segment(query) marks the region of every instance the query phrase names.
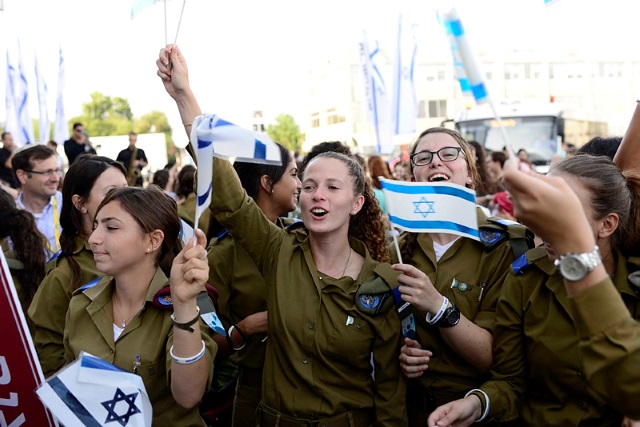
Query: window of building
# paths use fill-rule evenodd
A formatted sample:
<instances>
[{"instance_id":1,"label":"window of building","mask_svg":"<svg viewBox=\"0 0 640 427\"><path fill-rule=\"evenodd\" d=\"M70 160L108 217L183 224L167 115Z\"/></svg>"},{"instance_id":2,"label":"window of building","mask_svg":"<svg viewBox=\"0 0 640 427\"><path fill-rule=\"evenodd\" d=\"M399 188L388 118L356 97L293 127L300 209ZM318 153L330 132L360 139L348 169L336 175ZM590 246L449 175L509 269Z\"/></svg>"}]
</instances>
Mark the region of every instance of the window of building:
<instances>
[{"instance_id":1,"label":"window of building","mask_svg":"<svg viewBox=\"0 0 640 427\"><path fill-rule=\"evenodd\" d=\"M312 113L311 116L311 126L312 128L316 128L320 126L320 122L319 113Z\"/></svg>"},{"instance_id":2,"label":"window of building","mask_svg":"<svg viewBox=\"0 0 640 427\"><path fill-rule=\"evenodd\" d=\"M418 118L422 119L426 118L426 101L424 100L420 100L418 104Z\"/></svg>"},{"instance_id":3,"label":"window of building","mask_svg":"<svg viewBox=\"0 0 640 427\"><path fill-rule=\"evenodd\" d=\"M430 100L428 103L429 113L429 117L433 118L434 117L447 117L447 100Z\"/></svg>"}]
</instances>

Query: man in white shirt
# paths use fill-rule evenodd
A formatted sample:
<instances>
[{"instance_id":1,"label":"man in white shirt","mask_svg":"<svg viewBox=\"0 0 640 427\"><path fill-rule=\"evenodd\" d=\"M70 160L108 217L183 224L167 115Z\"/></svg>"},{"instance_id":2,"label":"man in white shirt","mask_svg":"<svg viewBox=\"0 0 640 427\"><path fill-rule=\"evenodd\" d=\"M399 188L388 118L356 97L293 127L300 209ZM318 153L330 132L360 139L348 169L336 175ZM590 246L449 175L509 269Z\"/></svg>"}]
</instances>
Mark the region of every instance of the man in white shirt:
<instances>
[{"instance_id":1,"label":"man in white shirt","mask_svg":"<svg viewBox=\"0 0 640 427\"><path fill-rule=\"evenodd\" d=\"M51 255L59 250L59 239L61 231L60 222L60 214L62 207L62 195L57 189L62 171L59 167L54 151L44 145L29 145L19 151L13 156L12 166L16 179L20 186L21 192L16 203L18 207L32 213L36 221L38 228L47 239L48 243L47 248Z\"/></svg>"}]
</instances>

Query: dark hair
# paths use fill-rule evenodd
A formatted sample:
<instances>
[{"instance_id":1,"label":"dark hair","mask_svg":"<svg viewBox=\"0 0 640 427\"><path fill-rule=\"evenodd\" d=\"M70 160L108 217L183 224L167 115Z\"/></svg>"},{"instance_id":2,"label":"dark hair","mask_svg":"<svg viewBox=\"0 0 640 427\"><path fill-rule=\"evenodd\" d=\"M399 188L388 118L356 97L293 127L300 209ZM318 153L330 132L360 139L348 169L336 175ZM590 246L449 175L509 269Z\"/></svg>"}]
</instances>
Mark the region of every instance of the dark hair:
<instances>
[{"instance_id":1,"label":"dark hair","mask_svg":"<svg viewBox=\"0 0 640 427\"><path fill-rule=\"evenodd\" d=\"M58 145L58 143L54 140L50 140L46 143L48 144L52 144L55 147L59 146Z\"/></svg>"},{"instance_id":2,"label":"dark hair","mask_svg":"<svg viewBox=\"0 0 640 427\"><path fill-rule=\"evenodd\" d=\"M476 164L469 147L469 143L463 138L461 134L454 130L440 127L436 127L428 129L421 133L410 149L410 156L415 153L423 137L429 134L443 133L451 136L458 144L461 147L468 166L468 172L471 177L471 183L465 186L473 189L477 188L481 181ZM404 232L400 249L402 258L406 262L411 259L413 249L417 241L418 233ZM411 174L413 175L413 165L410 161Z\"/></svg>"},{"instance_id":3,"label":"dark hair","mask_svg":"<svg viewBox=\"0 0 640 427\"><path fill-rule=\"evenodd\" d=\"M272 181L272 185L278 182L282 177L286 171L288 166L292 159L288 149L280 144L277 144L280 151L282 165L264 164L260 164L236 161L233 166L239 177L243 187L249 196L255 200L257 196L260 185L260 179L263 175L267 175Z\"/></svg>"},{"instance_id":4,"label":"dark hair","mask_svg":"<svg viewBox=\"0 0 640 427\"><path fill-rule=\"evenodd\" d=\"M506 155L502 152L498 151L495 151L490 154L491 161L495 162L499 162L501 166L501 168L504 168L505 163L507 159Z\"/></svg>"},{"instance_id":5,"label":"dark hair","mask_svg":"<svg viewBox=\"0 0 640 427\"><path fill-rule=\"evenodd\" d=\"M329 141L317 144L306 154L303 160L299 173L301 175L303 174L306 167L311 160L318 155L325 152L334 152L342 154L349 157L351 154L350 148L341 142L339 141Z\"/></svg>"},{"instance_id":6,"label":"dark hair","mask_svg":"<svg viewBox=\"0 0 640 427\"><path fill-rule=\"evenodd\" d=\"M177 183L176 193L179 198L185 198L194 192L194 188L195 176L196 168L192 165L185 165L180 171L177 176L178 185Z\"/></svg>"},{"instance_id":7,"label":"dark hair","mask_svg":"<svg viewBox=\"0 0 640 427\"><path fill-rule=\"evenodd\" d=\"M373 155L369 157L367 164L368 163L369 174L371 178L373 186L378 189L381 189L381 186L379 178L381 176L384 178L390 179L391 177L390 171L387 163L383 160L381 156L377 155Z\"/></svg>"},{"instance_id":8,"label":"dark hair","mask_svg":"<svg viewBox=\"0 0 640 427\"><path fill-rule=\"evenodd\" d=\"M468 141L469 146L474 148L476 154L475 157L475 162L479 177L479 181L476 185L476 194L479 196L483 196L489 194L493 194L495 191L495 185L490 173L489 174L486 158L487 154L483 146L478 142L474 140Z\"/></svg>"},{"instance_id":9,"label":"dark hair","mask_svg":"<svg viewBox=\"0 0 640 427\"><path fill-rule=\"evenodd\" d=\"M168 183L170 174L168 170L166 169L161 169L154 172L153 177L152 184L157 185L160 189L164 190L166 187Z\"/></svg>"},{"instance_id":10,"label":"dark hair","mask_svg":"<svg viewBox=\"0 0 640 427\"><path fill-rule=\"evenodd\" d=\"M73 125L73 130L74 130L78 127L83 126L82 123L78 122L75 122Z\"/></svg>"},{"instance_id":11,"label":"dark hair","mask_svg":"<svg viewBox=\"0 0 640 427\"><path fill-rule=\"evenodd\" d=\"M364 195L364 204L358 213L350 218L349 229L348 234L362 241L368 249L372 258L377 261L386 263L389 259L386 236L387 224L378 201L373 191L370 180L366 177L362 168L354 159L343 154L329 151L318 154L313 160L327 158L341 160L347 167L349 175L353 180L354 190L354 196Z\"/></svg>"},{"instance_id":12,"label":"dark hair","mask_svg":"<svg viewBox=\"0 0 640 427\"><path fill-rule=\"evenodd\" d=\"M125 211L131 215L141 228L144 233L149 233L155 230L160 230L165 234L156 262L166 276L170 276L171 267L174 259L182 249L182 242L180 237L181 223L177 213L177 206L175 201L155 186L150 186L149 188L131 187L116 188L109 191L97 209L96 214L108 203L115 202ZM150 205L154 209L149 209Z\"/></svg>"},{"instance_id":13,"label":"dark hair","mask_svg":"<svg viewBox=\"0 0 640 427\"><path fill-rule=\"evenodd\" d=\"M32 161L44 161L56 155L56 153L50 148L45 145L36 144L20 150L14 155L11 163L16 181L19 182L17 175L17 170L30 171L33 166Z\"/></svg>"},{"instance_id":14,"label":"dark hair","mask_svg":"<svg viewBox=\"0 0 640 427\"><path fill-rule=\"evenodd\" d=\"M4 141L6 136L12 134L9 132L4 131L6 132L2 132L1 136L1 140Z\"/></svg>"},{"instance_id":15,"label":"dark hair","mask_svg":"<svg viewBox=\"0 0 640 427\"><path fill-rule=\"evenodd\" d=\"M579 149L576 154L588 154L598 156L606 156L613 160L614 157L622 141L622 137L594 137Z\"/></svg>"},{"instance_id":16,"label":"dark hair","mask_svg":"<svg viewBox=\"0 0 640 427\"><path fill-rule=\"evenodd\" d=\"M91 191L97 180L109 167L117 168L126 178L126 171L122 163L116 161L106 157L88 154L83 154L78 156L73 164L69 168L64 181L62 191L62 206L60 216L60 223L62 230L60 237L61 257L67 257L71 272L71 281L69 285L71 290L75 290L81 284L82 274L81 269L72 256L75 249L75 238L83 232L82 216L73 204L72 199L74 195L78 195L84 202L89 199Z\"/></svg>"},{"instance_id":17,"label":"dark hair","mask_svg":"<svg viewBox=\"0 0 640 427\"><path fill-rule=\"evenodd\" d=\"M27 310L39 286L45 275L45 266L46 260L45 251L47 240L38 229L32 214L26 210L18 209L12 196L3 190L0 190L0 238L10 237L16 258L24 264L24 269L13 272L21 282L25 293L24 310Z\"/></svg>"},{"instance_id":18,"label":"dark hair","mask_svg":"<svg viewBox=\"0 0 640 427\"><path fill-rule=\"evenodd\" d=\"M590 204L593 211L594 219L600 219L610 213L618 214L619 222L617 230L611 235L611 247L620 249L627 254L637 249L640 243L640 175L630 171L621 172L619 168L606 156L581 155L563 160L552 167L550 172L564 173L576 178L591 195Z\"/></svg>"}]
</instances>

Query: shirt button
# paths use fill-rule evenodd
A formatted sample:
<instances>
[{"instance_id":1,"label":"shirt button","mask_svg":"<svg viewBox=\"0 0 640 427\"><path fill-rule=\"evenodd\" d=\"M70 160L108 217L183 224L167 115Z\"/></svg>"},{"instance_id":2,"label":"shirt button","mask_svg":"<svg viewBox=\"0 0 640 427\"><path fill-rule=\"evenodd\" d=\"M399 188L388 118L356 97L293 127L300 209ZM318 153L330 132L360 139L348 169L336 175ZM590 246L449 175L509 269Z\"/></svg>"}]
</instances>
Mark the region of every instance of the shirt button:
<instances>
[{"instance_id":1,"label":"shirt button","mask_svg":"<svg viewBox=\"0 0 640 427\"><path fill-rule=\"evenodd\" d=\"M362 327L362 324L361 323L357 323L356 327L359 329L363 328Z\"/></svg>"},{"instance_id":2,"label":"shirt button","mask_svg":"<svg viewBox=\"0 0 640 427\"><path fill-rule=\"evenodd\" d=\"M585 404L584 402L585 401L579 400L576 402L578 407L583 408L584 408Z\"/></svg>"},{"instance_id":3,"label":"shirt button","mask_svg":"<svg viewBox=\"0 0 640 427\"><path fill-rule=\"evenodd\" d=\"M576 372L578 376L582 377L584 375L582 369L578 369Z\"/></svg>"},{"instance_id":4,"label":"shirt button","mask_svg":"<svg viewBox=\"0 0 640 427\"><path fill-rule=\"evenodd\" d=\"M302 360L303 365L304 364L307 364L308 362L308 358L307 360L306 358Z\"/></svg>"},{"instance_id":5,"label":"shirt button","mask_svg":"<svg viewBox=\"0 0 640 427\"><path fill-rule=\"evenodd\" d=\"M308 324L308 328L311 329L313 329L315 325L314 326L314 322L309 322Z\"/></svg>"}]
</instances>

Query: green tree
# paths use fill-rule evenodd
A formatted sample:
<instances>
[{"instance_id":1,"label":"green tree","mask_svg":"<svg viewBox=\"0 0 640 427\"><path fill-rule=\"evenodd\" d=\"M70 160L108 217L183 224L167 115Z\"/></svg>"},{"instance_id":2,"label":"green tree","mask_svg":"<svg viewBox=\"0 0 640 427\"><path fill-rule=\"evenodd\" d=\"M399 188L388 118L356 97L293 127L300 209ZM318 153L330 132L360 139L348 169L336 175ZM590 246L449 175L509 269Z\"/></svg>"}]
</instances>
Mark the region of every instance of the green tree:
<instances>
[{"instance_id":1,"label":"green tree","mask_svg":"<svg viewBox=\"0 0 640 427\"><path fill-rule=\"evenodd\" d=\"M91 136L105 136L126 134L132 130L134 124L132 111L127 99L116 97L112 98L99 92L95 92L91 94L91 101L82 105L83 115L71 118L70 123L81 122L87 131Z\"/></svg>"},{"instance_id":2,"label":"green tree","mask_svg":"<svg viewBox=\"0 0 640 427\"><path fill-rule=\"evenodd\" d=\"M287 114L282 114L276 117L276 124L268 125L266 132L273 140L281 144L291 150L299 150L302 144L302 140L299 128L292 116Z\"/></svg>"},{"instance_id":3,"label":"green tree","mask_svg":"<svg viewBox=\"0 0 640 427\"><path fill-rule=\"evenodd\" d=\"M159 111L153 111L144 115L140 119L135 122L134 131L138 133L164 133L165 135L166 146L169 162L175 162L175 149L172 137L172 129L168 123L168 119L164 113Z\"/></svg>"}]
</instances>

